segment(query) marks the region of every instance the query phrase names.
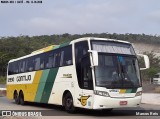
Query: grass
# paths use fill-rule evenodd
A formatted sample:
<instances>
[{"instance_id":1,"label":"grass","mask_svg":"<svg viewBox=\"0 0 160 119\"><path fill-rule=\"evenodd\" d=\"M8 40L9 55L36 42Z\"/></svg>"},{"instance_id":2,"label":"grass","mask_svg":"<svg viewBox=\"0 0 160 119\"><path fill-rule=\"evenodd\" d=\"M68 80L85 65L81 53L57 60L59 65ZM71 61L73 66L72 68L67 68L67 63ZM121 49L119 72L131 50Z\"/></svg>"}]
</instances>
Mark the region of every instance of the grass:
<instances>
[{"instance_id":1,"label":"grass","mask_svg":"<svg viewBox=\"0 0 160 119\"><path fill-rule=\"evenodd\" d=\"M4 76L0 76L0 84L6 84L6 77Z\"/></svg>"}]
</instances>

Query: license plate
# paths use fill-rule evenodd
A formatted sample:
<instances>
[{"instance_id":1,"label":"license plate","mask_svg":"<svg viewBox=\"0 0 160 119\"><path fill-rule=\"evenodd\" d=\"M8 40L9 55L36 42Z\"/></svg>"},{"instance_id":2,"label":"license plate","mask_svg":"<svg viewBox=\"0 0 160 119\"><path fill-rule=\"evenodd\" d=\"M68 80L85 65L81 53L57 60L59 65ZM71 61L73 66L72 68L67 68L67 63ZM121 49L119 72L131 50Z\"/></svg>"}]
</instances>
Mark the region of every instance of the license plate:
<instances>
[{"instance_id":1,"label":"license plate","mask_svg":"<svg viewBox=\"0 0 160 119\"><path fill-rule=\"evenodd\" d=\"M127 105L128 102L126 101L120 101L120 105Z\"/></svg>"}]
</instances>

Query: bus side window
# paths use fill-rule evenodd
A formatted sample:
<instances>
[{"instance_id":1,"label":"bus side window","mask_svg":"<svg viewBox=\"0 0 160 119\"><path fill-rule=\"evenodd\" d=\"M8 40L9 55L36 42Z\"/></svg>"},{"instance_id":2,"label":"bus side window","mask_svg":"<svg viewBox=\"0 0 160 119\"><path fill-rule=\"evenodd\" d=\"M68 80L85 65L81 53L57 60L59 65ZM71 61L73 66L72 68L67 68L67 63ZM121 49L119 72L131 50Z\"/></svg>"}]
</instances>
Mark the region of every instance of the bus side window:
<instances>
[{"instance_id":1,"label":"bus side window","mask_svg":"<svg viewBox=\"0 0 160 119\"><path fill-rule=\"evenodd\" d=\"M45 64L44 62L45 68L46 69L48 69L49 65L48 60L48 53L46 53L44 54L45 60Z\"/></svg>"},{"instance_id":2,"label":"bus side window","mask_svg":"<svg viewBox=\"0 0 160 119\"><path fill-rule=\"evenodd\" d=\"M54 57L53 51L49 53L48 56L48 68L52 68L53 67Z\"/></svg>"},{"instance_id":3,"label":"bus side window","mask_svg":"<svg viewBox=\"0 0 160 119\"><path fill-rule=\"evenodd\" d=\"M60 65L60 56L61 54L58 49L54 54L54 58L53 67L59 67Z\"/></svg>"},{"instance_id":4,"label":"bus side window","mask_svg":"<svg viewBox=\"0 0 160 119\"><path fill-rule=\"evenodd\" d=\"M12 67L11 69L13 75L14 73L15 75L15 62L12 62L11 68Z\"/></svg>"},{"instance_id":5,"label":"bus side window","mask_svg":"<svg viewBox=\"0 0 160 119\"><path fill-rule=\"evenodd\" d=\"M64 66L64 51L62 49L61 53L60 62L60 66Z\"/></svg>"},{"instance_id":6,"label":"bus side window","mask_svg":"<svg viewBox=\"0 0 160 119\"><path fill-rule=\"evenodd\" d=\"M14 74L13 67L13 62L11 63L9 63L8 68L8 75L10 75Z\"/></svg>"},{"instance_id":7,"label":"bus side window","mask_svg":"<svg viewBox=\"0 0 160 119\"><path fill-rule=\"evenodd\" d=\"M39 70L40 68L40 58L41 57L37 56L34 61L34 68L35 70Z\"/></svg>"},{"instance_id":8,"label":"bus side window","mask_svg":"<svg viewBox=\"0 0 160 119\"><path fill-rule=\"evenodd\" d=\"M45 67L45 56L46 55L42 54L40 56L40 68L42 71Z\"/></svg>"},{"instance_id":9,"label":"bus side window","mask_svg":"<svg viewBox=\"0 0 160 119\"><path fill-rule=\"evenodd\" d=\"M26 72L30 71L28 69L28 59L30 58L27 58L26 61L25 72Z\"/></svg>"},{"instance_id":10,"label":"bus side window","mask_svg":"<svg viewBox=\"0 0 160 119\"><path fill-rule=\"evenodd\" d=\"M19 60L19 73L24 73L25 71L25 60L21 60L20 62Z\"/></svg>"},{"instance_id":11,"label":"bus side window","mask_svg":"<svg viewBox=\"0 0 160 119\"><path fill-rule=\"evenodd\" d=\"M63 61L62 66L65 66L72 65L72 45L68 46L62 49L63 54L62 61ZM62 53L61 54L62 56Z\"/></svg>"},{"instance_id":12,"label":"bus side window","mask_svg":"<svg viewBox=\"0 0 160 119\"><path fill-rule=\"evenodd\" d=\"M27 66L27 71L29 71L30 72L34 70L34 57L30 57L29 59L28 57Z\"/></svg>"},{"instance_id":13,"label":"bus side window","mask_svg":"<svg viewBox=\"0 0 160 119\"><path fill-rule=\"evenodd\" d=\"M19 67L18 62L17 60L14 64L14 70L15 74L18 74L18 69Z\"/></svg>"}]
</instances>

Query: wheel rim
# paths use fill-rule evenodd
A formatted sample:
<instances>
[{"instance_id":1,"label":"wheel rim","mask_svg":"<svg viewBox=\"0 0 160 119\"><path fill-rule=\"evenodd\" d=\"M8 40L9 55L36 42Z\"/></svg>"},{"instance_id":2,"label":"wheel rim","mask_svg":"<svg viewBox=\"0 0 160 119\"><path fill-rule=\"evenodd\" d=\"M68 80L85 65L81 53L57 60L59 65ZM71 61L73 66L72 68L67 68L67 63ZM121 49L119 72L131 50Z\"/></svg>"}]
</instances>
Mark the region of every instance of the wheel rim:
<instances>
[{"instance_id":1,"label":"wheel rim","mask_svg":"<svg viewBox=\"0 0 160 119\"><path fill-rule=\"evenodd\" d=\"M67 98L66 102L66 106L69 108L73 107L72 106L72 101L73 103L72 98Z\"/></svg>"}]
</instances>

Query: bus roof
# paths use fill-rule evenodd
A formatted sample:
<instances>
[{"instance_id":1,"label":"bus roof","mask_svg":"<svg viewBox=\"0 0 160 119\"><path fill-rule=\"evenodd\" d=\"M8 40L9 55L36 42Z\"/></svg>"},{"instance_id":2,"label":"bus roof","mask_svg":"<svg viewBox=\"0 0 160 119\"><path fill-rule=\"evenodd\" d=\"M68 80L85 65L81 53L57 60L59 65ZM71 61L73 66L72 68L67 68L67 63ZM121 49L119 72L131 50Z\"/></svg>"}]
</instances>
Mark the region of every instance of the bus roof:
<instances>
[{"instance_id":1,"label":"bus roof","mask_svg":"<svg viewBox=\"0 0 160 119\"><path fill-rule=\"evenodd\" d=\"M131 44L130 42L120 40L112 39L105 38L91 37L84 37L82 38L77 39L67 42L65 42L59 45L53 45L40 49L37 50L32 52L31 54L27 55L14 59L13 59L8 62L11 62L26 58L39 54L49 51L62 47L66 46L70 44L73 44L77 42L89 40L102 40L107 41L105 40L110 41L117 42Z\"/></svg>"},{"instance_id":2,"label":"bus roof","mask_svg":"<svg viewBox=\"0 0 160 119\"><path fill-rule=\"evenodd\" d=\"M102 40L107 41L105 40L109 41L118 42L130 44L132 43L126 41L114 39L105 38L91 37L84 37L82 38L81 38L71 41L71 44L74 43L87 40Z\"/></svg>"}]
</instances>

